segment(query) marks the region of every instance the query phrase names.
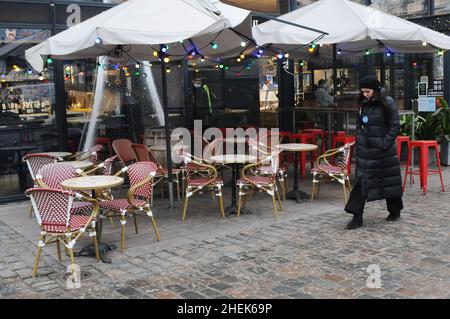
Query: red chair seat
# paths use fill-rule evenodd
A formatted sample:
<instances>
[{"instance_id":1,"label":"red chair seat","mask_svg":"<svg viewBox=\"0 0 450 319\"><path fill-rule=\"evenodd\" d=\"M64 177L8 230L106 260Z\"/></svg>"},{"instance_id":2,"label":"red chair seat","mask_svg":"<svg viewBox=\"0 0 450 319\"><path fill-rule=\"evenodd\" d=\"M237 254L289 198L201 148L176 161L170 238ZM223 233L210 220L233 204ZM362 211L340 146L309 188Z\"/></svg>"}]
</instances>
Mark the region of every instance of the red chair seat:
<instances>
[{"instance_id":1,"label":"red chair seat","mask_svg":"<svg viewBox=\"0 0 450 319\"><path fill-rule=\"evenodd\" d=\"M74 202L72 207L71 209L71 213L74 214L79 214L92 211L93 207L94 206L90 203L86 202Z\"/></svg>"},{"instance_id":2,"label":"red chair seat","mask_svg":"<svg viewBox=\"0 0 450 319\"><path fill-rule=\"evenodd\" d=\"M274 180L272 177L264 176L247 176L249 180L241 178L237 182L238 185L241 184L249 185L255 183L253 184L264 186L269 186L274 184Z\"/></svg>"},{"instance_id":3,"label":"red chair seat","mask_svg":"<svg viewBox=\"0 0 450 319\"><path fill-rule=\"evenodd\" d=\"M85 226L89 218L89 216L81 215L75 215L71 216L71 217L69 226L71 230L72 231L76 231ZM66 225L56 224L55 225L49 224L42 224L43 227L46 232L55 233L62 233L66 232Z\"/></svg>"},{"instance_id":4,"label":"red chair seat","mask_svg":"<svg viewBox=\"0 0 450 319\"><path fill-rule=\"evenodd\" d=\"M133 207L128 201L127 199L114 199L112 200L108 200L99 202L99 206L104 209L112 211L121 212L119 211L126 210L134 208ZM147 203L143 200L140 200L136 199L134 203L137 206L143 206Z\"/></svg>"},{"instance_id":5,"label":"red chair seat","mask_svg":"<svg viewBox=\"0 0 450 319\"><path fill-rule=\"evenodd\" d=\"M313 173L315 172L317 173L323 171L324 171L327 173L339 174L343 173L343 171L341 167L337 166L333 166L329 165L331 166L320 166L320 171L319 168L314 168L310 171Z\"/></svg>"},{"instance_id":6,"label":"red chair seat","mask_svg":"<svg viewBox=\"0 0 450 319\"><path fill-rule=\"evenodd\" d=\"M201 177L197 178L192 178L187 181L187 185L196 187L208 185L223 185L223 182L221 178L219 177L215 178L207 177Z\"/></svg>"}]
</instances>

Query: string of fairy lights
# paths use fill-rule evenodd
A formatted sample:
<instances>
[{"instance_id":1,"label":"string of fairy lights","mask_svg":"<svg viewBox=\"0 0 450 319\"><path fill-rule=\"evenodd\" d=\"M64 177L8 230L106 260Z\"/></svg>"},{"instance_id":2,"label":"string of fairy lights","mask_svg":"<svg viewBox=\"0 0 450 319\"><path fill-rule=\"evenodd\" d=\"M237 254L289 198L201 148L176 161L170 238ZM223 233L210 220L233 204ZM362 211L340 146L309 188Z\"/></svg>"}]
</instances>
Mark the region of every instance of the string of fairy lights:
<instances>
[{"instance_id":1,"label":"string of fairy lights","mask_svg":"<svg viewBox=\"0 0 450 319\"><path fill-rule=\"evenodd\" d=\"M224 70L235 74L239 76L245 70L251 70L256 60L262 57L270 57L274 60L282 61L290 58L289 51L282 50L270 44L265 46L258 46L252 39L241 37L240 46L242 49L238 55L232 58L222 59L214 59L202 53L205 48L209 47L213 50L219 49L219 44L217 40L222 31L220 31L215 36L208 44L202 47L198 48L194 42L190 39L171 44L147 45L149 49L149 57L152 57L159 62L164 62L167 74L171 72L171 67L176 66L171 59L182 60L186 60L190 62L190 66L196 72L200 72L203 68L211 69ZM141 66L153 67L153 63L146 64L140 62L129 53L131 46L118 46L112 49L105 46L101 38L95 38L95 45L109 49L104 57L110 56L114 53L120 58L124 55L128 56L128 61L122 63L118 62L105 64L102 58L97 64L98 68L114 70L123 70L125 77L136 76L148 77ZM320 49L324 46L330 50L331 44L316 44L325 36L322 34L308 44L296 47L290 50L292 52L307 48L309 55L307 59L303 60L299 60L299 65L303 67L312 57L320 55ZM384 49L384 53L387 57L391 57L395 52L378 40L378 46L371 48L366 48L358 50L349 50L338 47L336 52L338 57L346 53L356 55L354 54L370 55L376 53L380 53L380 47ZM33 72L30 67L25 75L32 77L38 76L38 80L44 80L45 71L37 74ZM172 47L180 46L184 49L184 54L175 54L170 52ZM435 47L431 45L438 52L433 57L440 57L444 55L444 50ZM43 70L47 70L49 65L53 64L53 58L49 55L46 60L48 66ZM6 74L0 74L0 81L6 82ZM211 62L202 68L201 62ZM429 46L428 42L422 42L423 47ZM417 62L413 61L412 66L417 67Z\"/></svg>"}]
</instances>

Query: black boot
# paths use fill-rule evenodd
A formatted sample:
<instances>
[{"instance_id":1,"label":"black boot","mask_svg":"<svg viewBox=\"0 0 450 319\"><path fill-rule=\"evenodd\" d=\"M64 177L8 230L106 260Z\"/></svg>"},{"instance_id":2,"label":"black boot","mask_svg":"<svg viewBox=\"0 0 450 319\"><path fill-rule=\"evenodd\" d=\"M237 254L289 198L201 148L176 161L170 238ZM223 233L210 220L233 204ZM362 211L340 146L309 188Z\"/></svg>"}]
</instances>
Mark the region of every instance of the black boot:
<instances>
[{"instance_id":1,"label":"black boot","mask_svg":"<svg viewBox=\"0 0 450 319\"><path fill-rule=\"evenodd\" d=\"M355 214L350 222L347 224L346 229L355 229L361 227L363 224L363 219L362 215L356 214Z\"/></svg>"},{"instance_id":2,"label":"black boot","mask_svg":"<svg viewBox=\"0 0 450 319\"><path fill-rule=\"evenodd\" d=\"M396 212L390 212L390 213L386 219L388 221L397 221L395 220L399 219L400 215L400 211Z\"/></svg>"}]
</instances>

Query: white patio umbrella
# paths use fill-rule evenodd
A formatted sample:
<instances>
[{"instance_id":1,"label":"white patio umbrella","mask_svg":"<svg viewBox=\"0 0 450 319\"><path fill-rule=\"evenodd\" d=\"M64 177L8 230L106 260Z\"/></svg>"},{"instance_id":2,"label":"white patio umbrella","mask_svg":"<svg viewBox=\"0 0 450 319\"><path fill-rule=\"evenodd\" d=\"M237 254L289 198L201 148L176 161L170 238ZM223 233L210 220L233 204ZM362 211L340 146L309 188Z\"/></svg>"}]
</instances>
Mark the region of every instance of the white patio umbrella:
<instances>
[{"instance_id":1,"label":"white patio umbrella","mask_svg":"<svg viewBox=\"0 0 450 319\"><path fill-rule=\"evenodd\" d=\"M129 0L81 23L51 37L40 44L27 50L25 54L26 59L35 70L40 71L44 68L44 60L49 56L54 59L78 59L105 56L122 60L142 60L149 61L156 60L164 55L168 54L171 60L181 60L194 51L199 56L206 56L210 61L218 57L235 56L242 52L248 44L246 40L251 34L250 11L224 4L217 0L166 0L160 1L138 0ZM172 168L167 107L167 91L165 65L164 59L161 59L162 68L163 100L168 170L169 172L170 206L173 207L172 180ZM167 53L162 53L162 45L168 45ZM157 55L152 54L156 51Z\"/></svg>"},{"instance_id":2,"label":"white patio umbrella","mask_svg":"<svg viewBox=\"0 0 450 319\"><path fill-rule=\"evenodd\" d=\"M169 44L168 52L173 60L181 59L195 47L200 53L211 58L238 55L243 49L240 43L246 38L228 29L238 27L249 15L250 11L224 4L217 0L166 0L162 1L130 0L103 12L81 23L51 37L40 44L27 50L25 54L26 59L35 70L40 71L44 68L44 58L50 55L53 59L80 59L100 56L121 57L125 59L130 56L138 60L150 60L155 58L152 54L153 50L159 50L159 44ZM241 30L244 35L250 36L250 20L247 29ZM123 51L116 51L118 46L126 46ZM216 43L218 47L214 49L210 42ZM177 43L183 40L189 40L184 43ZM119 56L124 50L127 54Z\"/></svg>"},{"instance_id":3,"label":"white patio umbrella","mask_svg":"<svg viewBox=\"0 0 450 319\"><path fill-rule=\"evenodd\" d=\"M443 34L381 11L372 7L362 5L349 0L320 0L278 17L283 23L273 20L265 22L252 28L253 37L257 45L268 47L275 51L279 50L288 51L291 57L298 58L307 58L311 56L308 52L309 45L315 44L321 46L316 49L320 57L333 58L333 73L334 93L336 97L336 58L337 54L342 56L362 53L369 49L368 53L386 52L387 55L398 52L409 53L418 53L437 52L441 49L450 50L450 37ZM306 25L310 28L322 30L329 34L322 34L290 25L285 22Z\"/></svg>"},{"instance_id":4,"label":"white patio umbrella","mask_svg":"<svg viewBox=\"0 0 450 319\"><path fill-rule=\"evenodd\" d=\"M325 45L319 48L319 56L331 57L333 50L331 44L335 44L338 51L343 55L363 52L368 49L370 53L383 52L423 53L430 52L435 52L439 49L450 50L450 37L401 18L394 16L369 6L365 6L349 0L320 0L278 17L279 20L306 25L311 28L323 30L329 34L318 38L318 34L313 32L275 21L268 21L252 28L253 37L258 45L267 45L289 51L290 54L303 56L307 54L308 45L313 43Z\"/></svg>"}]
</instances>

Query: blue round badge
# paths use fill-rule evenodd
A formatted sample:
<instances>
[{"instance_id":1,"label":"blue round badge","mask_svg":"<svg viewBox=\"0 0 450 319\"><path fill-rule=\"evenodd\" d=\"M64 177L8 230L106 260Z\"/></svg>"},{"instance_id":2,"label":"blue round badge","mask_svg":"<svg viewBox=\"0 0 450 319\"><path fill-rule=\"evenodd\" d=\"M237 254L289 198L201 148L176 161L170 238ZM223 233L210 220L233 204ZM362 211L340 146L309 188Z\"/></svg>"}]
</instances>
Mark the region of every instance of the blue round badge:
<instances>
[{"instance_id":1,"label":"blue round badge","mask_svg":"<svg viewBox=\"0 0 450 319\"><path fill-rule=\"evenodd\" d=\"M364 123L368 123L368 116L364 116L362 119L363 124Z\"/></svg>"}]
</instances>

